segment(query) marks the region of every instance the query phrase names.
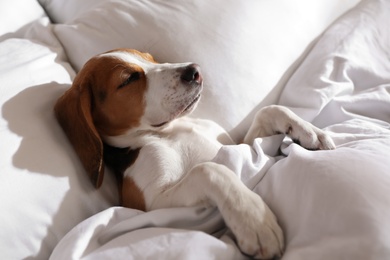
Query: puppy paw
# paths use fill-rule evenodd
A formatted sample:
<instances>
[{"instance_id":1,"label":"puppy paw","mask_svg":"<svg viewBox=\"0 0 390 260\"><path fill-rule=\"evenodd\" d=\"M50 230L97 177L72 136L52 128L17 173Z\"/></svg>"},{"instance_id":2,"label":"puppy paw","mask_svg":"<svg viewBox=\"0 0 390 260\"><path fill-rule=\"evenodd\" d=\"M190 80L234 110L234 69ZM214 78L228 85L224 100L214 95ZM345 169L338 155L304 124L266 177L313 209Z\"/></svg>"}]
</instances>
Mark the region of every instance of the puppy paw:
<instances>
[{"instance_id":1,"label":"puppy paw","mask_svg":"<svg viewBox=\"0 0 390 260\"><path fill-rule=\"evenodd\" d=\"M275 257L281 257L282 253L283 253L284 243L283 233L277 222L276 218L272 212L260 197L256 194L249 191L243 200L235 201L234 205L226 205L225 210L224 218L227 225L235 235L236 241L240 249L244 254L257 259L271 259Z\"/></svg>"},{"instance_id":2,"label":"puppy paw","mask_svg":"<svg viewBox=\"0 0 390 260\"><path fill-rule=\"evenodd\" d=\"M335 149L335 145L331 137L324 131L316 127L310 123L302 119L295 114L288 108L276 105L265 107L257 112L251 126L248 131L244 139L244 143L251 144L255 138L268 136L276 134L285 134L291 137L295 142L300 144L304 147L311 150L326 150Z\"/></svg>"},{"instance_id":3,"label":"puppy paw","mask_svg":"<svg viewBox=\"0 0 390 260\"><path fill-rule=\"evenodd\" d=\"M314 150L331 150L336 148L336 147L331 137L324 131L318 128L307 122L306 121L303 125L302 121L301 123L294 126L289 126L286 134L292 138L294 142L298 143L303 147L307 149Z\"/></svg>"}]
</instances>

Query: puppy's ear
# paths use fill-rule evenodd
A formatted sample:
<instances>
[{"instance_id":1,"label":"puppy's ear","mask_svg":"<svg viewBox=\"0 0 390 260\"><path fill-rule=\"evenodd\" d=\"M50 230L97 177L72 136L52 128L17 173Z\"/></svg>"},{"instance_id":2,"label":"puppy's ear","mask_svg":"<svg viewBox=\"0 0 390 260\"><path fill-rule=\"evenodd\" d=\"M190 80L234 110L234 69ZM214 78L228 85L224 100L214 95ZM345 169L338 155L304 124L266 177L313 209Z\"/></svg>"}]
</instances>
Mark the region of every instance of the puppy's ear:
<instances>
[{"instance_id":1,"label":"puppy's ear","mask_svg":"<svg viewBox=\"0 0 390 260\"><path fill-rule=\"evenodd\" d=\"M83 165L94 186L98 188L101 186L104 174L103 149L103 143L96 129L93 121L91 112L92 98L92 91L90 85L89 80L79 74L76 78L71 88L64 93L64 95L59 98L54 108L57 119L67 136L73 146Z\"/></svg>"}]
</instances>

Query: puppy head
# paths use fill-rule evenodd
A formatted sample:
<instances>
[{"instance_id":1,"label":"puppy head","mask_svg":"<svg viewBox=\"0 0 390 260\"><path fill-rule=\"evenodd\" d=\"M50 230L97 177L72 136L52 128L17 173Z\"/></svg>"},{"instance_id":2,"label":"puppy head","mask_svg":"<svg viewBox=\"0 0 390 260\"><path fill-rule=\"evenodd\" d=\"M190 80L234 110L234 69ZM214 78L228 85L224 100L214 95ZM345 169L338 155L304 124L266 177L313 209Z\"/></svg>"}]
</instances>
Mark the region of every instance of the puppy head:
<instances>
[{"instance_id":1,"label":"puppy head","mask_svg":"<svg viewBox=\"0 0 390 260\"><path fill-rule=\"evenodd\" d=\"M150 55L131 50L117 50L96 56L88 62L80 73L91 90L93 101L92 114L96 128L100 134L111 136L120 135L132 130L146 130L163 126L178 117L189 113L194 109L199 99L202 86L202 79L198 65L189 63L177 64L157 64Z\"/></svg>"},{"instance_id":2,"label":"puppy head","mask_svg":"<svg viewBox=\"0 0 390 260\"><path fill-rule=\"evenodd\" d=\"M110 137L130 134L145 130L158 130L173 120L194 110L198 102L202 88L202 77L198 65L190 63L172 64L160 64L154 61L150 55L133 50L125 49L120 49L98 55L87 62L76 77L72 86L57 102L55 106L56 116L81 160L94 185L98 188L102 183L104 167L103 160L103 149L102 136Z\"/></svg>"}]
</instances>

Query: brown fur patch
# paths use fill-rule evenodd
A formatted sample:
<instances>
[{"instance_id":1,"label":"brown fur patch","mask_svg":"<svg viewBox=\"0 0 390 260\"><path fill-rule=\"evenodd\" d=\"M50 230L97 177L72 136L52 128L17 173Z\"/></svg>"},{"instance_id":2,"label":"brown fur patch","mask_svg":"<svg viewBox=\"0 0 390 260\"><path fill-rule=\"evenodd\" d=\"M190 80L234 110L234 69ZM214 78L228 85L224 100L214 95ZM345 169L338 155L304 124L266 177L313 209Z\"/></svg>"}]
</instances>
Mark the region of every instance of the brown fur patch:
<instances>
[{"instance_id":1,"label":"brown fur patch","mask_svg":"<svg viewBox=\"0 0 390 260\"><path fill-rule=\"evenodd\" d=\"M145 211L145 202L142 191L138 187L131 177L123 178L123 175L126 169L134 163L138 156L140 149L132 150L129 148L118 148L114 147L104 144L104 160L107 165L113 170L116 175L118 181L120 201L121 205L127 207L133 208Z\"/></svg>"},{"instance_id":2,"label":"brown fur patch","mask_svg":"<svg viewBox=\"0 0 390 260\"><path fill-rule=\"evenodd\" d=\"M142 192L136 184L132 178L128 177L124 178L122 188L122 206L132 208L144 211L146 210L145 201L145 199Z\"/></svg>"},{"instance_id":3,"label":"brown fur patch","mask_svg":"<svg viewBox=\"0 0 390 260\"><path fill-rule=\"evenodd\" d=\"M99 135L99 134L94 126L93 119L90 112L92 103L90 89L81 85L84 79L82 76L77 76L71 88L65 92L65 94L58 99L55 105L55 114L57 119L67 136L77 154L93 184L97 189L102 183L104 173L103 154L103 144Z\"/></svg>"},{"instance_id":4,"label":"brown fur patch","mask_svg":"<svg viewBox=\"0 0 390 260\"><path fill-rule=\"evenodd\" d=\"M140 124L140 119L144 113L145 107L144 95L147 88L147 84L145 74L142 68L134 64L129 64L116 58L103 56L92 61L92 66L89 79L94 101L94 105L92 109L92 113L95 125L99 133L106 135L113 136L122 134L128 130ZM139 73L139 79L123 87L117 88L130 77L132 73Z\"/></svg>"}]
</instances>

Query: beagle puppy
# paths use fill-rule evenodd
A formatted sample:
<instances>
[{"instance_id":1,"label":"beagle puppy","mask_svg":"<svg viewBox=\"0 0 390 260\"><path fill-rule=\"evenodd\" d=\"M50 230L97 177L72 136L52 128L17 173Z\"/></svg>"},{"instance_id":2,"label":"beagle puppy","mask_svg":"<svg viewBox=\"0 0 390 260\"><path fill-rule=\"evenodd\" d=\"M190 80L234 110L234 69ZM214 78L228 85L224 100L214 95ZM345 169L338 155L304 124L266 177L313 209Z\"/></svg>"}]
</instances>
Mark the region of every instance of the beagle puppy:
<instances>
[{"instance_id":1,"label":"beagle puppy","mask_svg":"<svg viewBox=\"0 0 390 260\"><path fill-rule=\"evenodd\" d=\"M117 49L94 57L87 62L76 77L72 86L58 100L55 106L55 114L81 161L87 174L97 189L103 181L105 163L112 167L119 175L119 192L123 206L146 211L162 208L202 205L206 207L218 207L226 224L231 230L241 251L245 254L255 258L268 259L282 254L284 246L283 234L273 213L259 196L247 188L234 173L225 166L211 162L223 144L234 144L228 134L214 122L186 117L195 109L201 96L203 79L199 66L193 63L159 64L149 54L127 49ZM326 133L300 118L286 108L278 106L269 106L258 111L243 142L251 144L255 138L282 133L286 134L308 149L331 149L335 147L332 140Z\"/></svg>"}]
</instances>

